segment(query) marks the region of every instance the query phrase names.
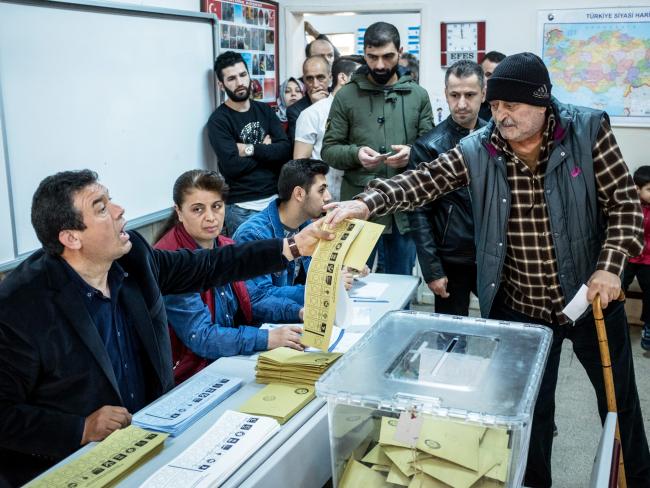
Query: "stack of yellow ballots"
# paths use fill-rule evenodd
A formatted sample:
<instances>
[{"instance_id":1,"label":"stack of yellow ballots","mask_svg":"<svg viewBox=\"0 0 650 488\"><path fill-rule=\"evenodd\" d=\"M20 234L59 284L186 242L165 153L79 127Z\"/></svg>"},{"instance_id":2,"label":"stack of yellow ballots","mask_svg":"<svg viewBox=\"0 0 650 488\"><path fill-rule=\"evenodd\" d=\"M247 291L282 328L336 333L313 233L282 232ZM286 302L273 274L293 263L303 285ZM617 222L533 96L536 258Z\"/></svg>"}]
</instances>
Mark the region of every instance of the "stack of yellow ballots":
<instances>
[{"instance_id":1,"label":"stack of yellow ballots","mask_svg":"<svg viewBox=\"0 0 650 488\"><path fill-rule=\"evenodd\" d=\"M286 347L282 347L260 354L256 365L256 382L268 385L260 391L239 408L240 412L268 416L274 418L282 425L314 398L315 394L314 384L320 377L341 355L340 353L316 352L301 352Z\"/></svg>"},{"instance_id":2,"label":"stack of yellow ballots","mask_svg":"<svg viewBox=\"0 0 650 488\"><path fill-rule=\"evenodd\" d=\"M318 352L303 352L285 347L281 347L260 354L256 365L256 381L263 384L274 383L281 383L293 385L313 385L320 377L341 355L340 353Z\"/></svg>"}]
</instances>

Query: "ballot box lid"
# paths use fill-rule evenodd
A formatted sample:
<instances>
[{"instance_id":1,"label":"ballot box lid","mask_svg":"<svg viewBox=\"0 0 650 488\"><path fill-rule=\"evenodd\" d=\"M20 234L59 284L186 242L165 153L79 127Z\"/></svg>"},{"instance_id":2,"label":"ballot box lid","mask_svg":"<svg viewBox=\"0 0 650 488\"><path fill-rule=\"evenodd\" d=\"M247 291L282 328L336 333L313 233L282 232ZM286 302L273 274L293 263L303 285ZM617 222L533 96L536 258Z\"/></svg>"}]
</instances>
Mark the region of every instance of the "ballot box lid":
<instances>
[{"instance_id":1,"label":"ballot box lid","mask_svg":"<svg viewBox=\"0 0 650 488\"><path fill-rule=\"evenodd\" d=\"M552 338L552 331L544 326L410 311L389 312L319 380L316 385L317 395L332 402L396 412L415 409L430 414L490 424L527 423L530 419L542 377Z\"/></svg>"}]
</instances>

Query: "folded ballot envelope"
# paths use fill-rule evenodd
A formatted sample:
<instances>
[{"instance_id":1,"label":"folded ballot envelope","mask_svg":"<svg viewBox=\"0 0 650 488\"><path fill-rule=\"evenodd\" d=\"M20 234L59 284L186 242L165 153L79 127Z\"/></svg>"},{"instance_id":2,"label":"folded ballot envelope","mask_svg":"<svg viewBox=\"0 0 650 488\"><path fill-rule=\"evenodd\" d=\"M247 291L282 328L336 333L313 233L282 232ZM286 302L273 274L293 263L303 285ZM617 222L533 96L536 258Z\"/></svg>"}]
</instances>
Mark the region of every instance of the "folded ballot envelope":
<instances>
[{"instance_id":1,"label":"folded ballot envelope","mask_svg":"<svg viewBox=\"0 0 650 488\"><path fill-rule=\"evenodd\" d=\"M269 384L239 407L239 411L245 413L270 417L283 424L300 410L315 397L315 391L313 385L298 385L276 384Z\"/></svg>"},{"instance_id":2,"label":"folded ballot envelope","mask_svg":"<svg viewBox=\"0 0 650 488\"><path fill-rule=\"evenodd\" d=\"M354 488L358 487L371 488L389 488L384 476L383 476L378 472L367 467L361 463L351 458L347 465L338 486L342 488Z\"/></svg>"}]
</instances>

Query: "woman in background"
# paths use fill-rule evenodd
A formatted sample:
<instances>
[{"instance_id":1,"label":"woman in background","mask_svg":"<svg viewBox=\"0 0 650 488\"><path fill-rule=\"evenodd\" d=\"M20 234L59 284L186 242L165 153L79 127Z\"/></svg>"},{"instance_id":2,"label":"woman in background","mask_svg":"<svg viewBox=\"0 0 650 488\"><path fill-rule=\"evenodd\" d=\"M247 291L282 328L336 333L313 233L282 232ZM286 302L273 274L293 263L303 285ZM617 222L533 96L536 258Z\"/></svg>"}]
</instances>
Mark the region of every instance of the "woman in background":
<instances>
[{"instance_id":1,"label":"woman in background","mask_svg":"<svg viewBox=\"0 0 650 488\"><path fill-rule=\"evenodd\" d=\"M302 83L297 79L293 77L290 77L281 84L277 101L277 108L278 106L277 114L285 129L286 130L287 119L286 110L292 105L304 97L304 89Z\"/></svg>"},{"instance_id":2,"label":"woman in background","mask_svg":"<svg viewBox=\"0 0 650 488\"><path fill-rule=\"evenodd\" d=\"M252 317L250 298L244 282L234 282L227 285L202 292L165 296L164 301L169 322L176 384L180 383L194 374L219 357L253 353L285 346L303 351L300 341L301 328L289 325L271 330L263 330L251 325ZM160 232L155 248L168 250L210 248L234 244L231 239L220 235L225 213L225 199L228 187L222 177L213 171L193 170L184 173L176 180L173 190L174 210Z\"/></svg>"}]
</instances>

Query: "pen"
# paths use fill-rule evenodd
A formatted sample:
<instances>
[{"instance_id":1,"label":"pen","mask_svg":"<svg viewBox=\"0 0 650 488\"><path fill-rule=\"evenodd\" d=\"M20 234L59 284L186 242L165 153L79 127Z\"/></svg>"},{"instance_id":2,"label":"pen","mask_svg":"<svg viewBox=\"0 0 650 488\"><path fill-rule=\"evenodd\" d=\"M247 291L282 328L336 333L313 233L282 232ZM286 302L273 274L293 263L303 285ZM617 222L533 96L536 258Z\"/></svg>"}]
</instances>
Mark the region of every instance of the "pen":
<instances>
[{"instance_id":1,"label":"pen","mask_svg":"<svg viewBox=\"0 0 650 488\"><path fill-rule=\"evenodd\" d=\"M375 299L367 298L353 298L352 301L355 302L367 302L384 303L388 303L388 300Z\"/></svg>"}]
</instances>

